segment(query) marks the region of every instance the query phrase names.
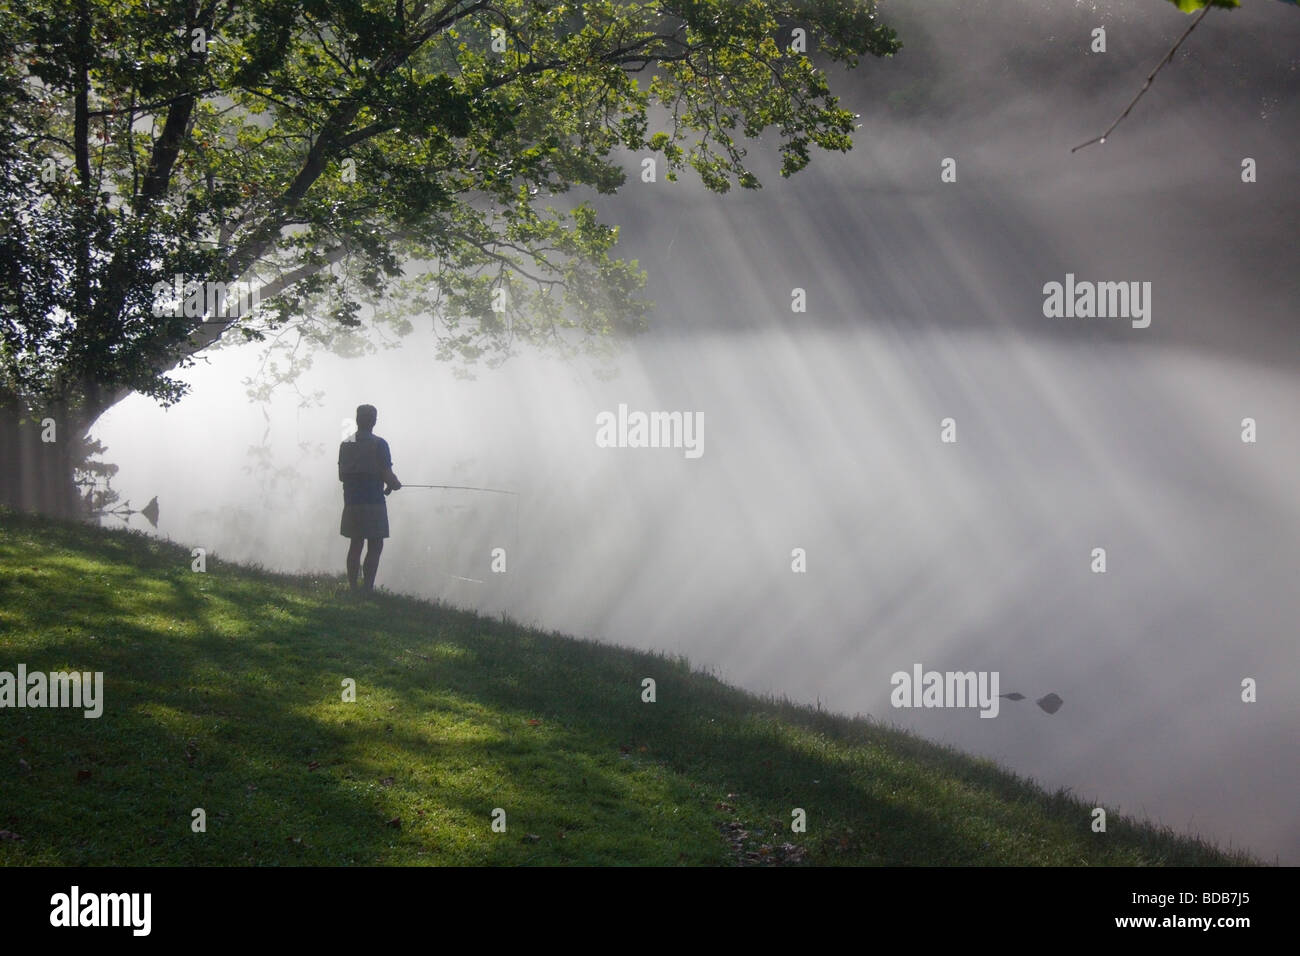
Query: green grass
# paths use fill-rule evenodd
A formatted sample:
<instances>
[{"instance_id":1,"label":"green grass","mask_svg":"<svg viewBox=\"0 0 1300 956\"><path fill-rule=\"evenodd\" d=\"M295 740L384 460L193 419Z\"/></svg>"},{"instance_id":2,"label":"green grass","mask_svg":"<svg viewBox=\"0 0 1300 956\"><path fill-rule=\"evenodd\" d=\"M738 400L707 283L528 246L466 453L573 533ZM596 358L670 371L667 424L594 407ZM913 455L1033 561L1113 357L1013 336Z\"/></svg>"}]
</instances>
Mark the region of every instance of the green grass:
<instances>
[{"instance_id":1,"label":"green grass","mask_svg":"<svg viewBox=\"0 0 1300 956\"><path fill-rule=\"evenodd\" d=\"M0 669L103 671L106 704L99 720L68 709L0 709L0 827L22 839L0 838L0 865L691 864L1225 865L1255 861L1109 813L1107 834L1091 833L1091 803L1048 792L995 766L868 720L842 717L738 691L678 660L538 631L383 592L367 602L350 600L342 578L278 575L209 558L206 573L194 573L188 550L146 536L0 512ZM807 811L807 833L791 833L791 810ZM641 702L642 678L657 680L657 702ZM207 832L192 832L192 809L206 810ZM492 832L493 808L506 810L506 833ZM356 681L356 702L342 701L343 679Z\"/></svg>"}]
</instances>

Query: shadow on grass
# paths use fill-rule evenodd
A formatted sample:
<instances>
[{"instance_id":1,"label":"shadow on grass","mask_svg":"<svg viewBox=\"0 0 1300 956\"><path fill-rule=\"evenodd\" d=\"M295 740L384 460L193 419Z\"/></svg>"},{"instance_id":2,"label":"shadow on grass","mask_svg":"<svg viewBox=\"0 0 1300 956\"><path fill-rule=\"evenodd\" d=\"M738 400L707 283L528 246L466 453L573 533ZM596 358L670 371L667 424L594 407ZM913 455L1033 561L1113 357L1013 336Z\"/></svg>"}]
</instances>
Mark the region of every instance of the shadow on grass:
<instances>
[{"instance_id":1,"label":"shadow on grass","mask_svg":"<svg viewBox=\"0 0 1300 956\"><path fill-rule=\"evenodd\" d=\"M330 864L724 863L766 858L767 848L797 843L809 862L864 864L1217 864L1238 862L1201 843L1114 818L1103 836L1090 832L1090 807L1061 794L1050 794L998 768L884 727L747 695L669 658L546 634L411 599L381 594L367 603L351 601L339 579L274 575L209 559L207 574L193 573L188 550L129 532L112 532L0 512L0 670L81 670L105 673L105 715L92 721L69 709L0 711L0 826L23 838L0 843L0 862L14 864ZM795 808L806 812L808 833L790 831ZM641 701L644 677L656 680L656 702ZM748 834L748 844L723 837L728 823ZM356 702L343 701L346 680L355 681ZM195 810L202 808L207 831L194 832ZM494 811L504 811L505 832L494 831Z\"/></svg>"}]
</instances>

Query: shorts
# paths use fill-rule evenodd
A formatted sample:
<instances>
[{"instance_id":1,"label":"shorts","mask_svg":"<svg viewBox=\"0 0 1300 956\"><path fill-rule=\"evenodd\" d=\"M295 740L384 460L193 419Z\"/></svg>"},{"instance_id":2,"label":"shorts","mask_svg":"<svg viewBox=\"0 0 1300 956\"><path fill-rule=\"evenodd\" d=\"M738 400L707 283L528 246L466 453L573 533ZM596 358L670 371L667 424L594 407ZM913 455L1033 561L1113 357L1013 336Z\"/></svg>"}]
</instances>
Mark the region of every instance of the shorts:
<instances>
[{"instance_id":1,"label":"shorts","mask_svg":"<svg viewBox=\"0 0 1300 956\"><path fill-rule=\"evenodd\" d=\"M345 504L342 515L340 530L342 536L350 538L389 538L389 527L386 504L382 501L378 503L362 504Z\"/></svg>"}]
</instances>

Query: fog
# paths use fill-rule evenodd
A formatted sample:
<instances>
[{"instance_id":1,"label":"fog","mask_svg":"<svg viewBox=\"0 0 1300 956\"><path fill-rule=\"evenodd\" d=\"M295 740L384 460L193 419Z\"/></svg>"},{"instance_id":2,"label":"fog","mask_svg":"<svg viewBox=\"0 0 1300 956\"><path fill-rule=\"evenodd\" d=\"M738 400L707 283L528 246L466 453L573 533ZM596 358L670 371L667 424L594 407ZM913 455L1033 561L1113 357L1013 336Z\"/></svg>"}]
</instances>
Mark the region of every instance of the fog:
<instances>
[{"instance_id":1,"label":"fog","mask_svg":"<svg viewBox=\"0 0 1300 956\"><path fill-rule=\"evenodd\" d=\"M284 388L269 405L250 404L241 381L261 364L258 346L221 349L185 375L193 394L169 411L135 397L109 412L94 431L121 470L113 487L137 504L159 496L159 534L232 560L342 574L336 446L358 403L374 403L402 482L506 488L519 496L406 488L388 498L391 528L377 584L565 633L678 654L742 687L892 723L999 761L1047 786L1290 864L1300 863L1300 687L1295 622L1300 619L1300 477L1296 139L1300 126L1300 13L1282 3L1249 0L1239 11L1213 11L1107 143L1069 153L1110 124L1188 21L1167 3L955 3L881 4L906 46L898 57L832 77L846 105L863 114L857 145L783 182L760 160L764 190L713 197L695 183L639 182L596 202L649 274L653 329L623 350L612 378L590 363L527 353L467 381L436 359L427 319L398 348L351 360L320 354L298 385L317 405ZM919 663L928 670L999 671L1004 699L996 720L969 709L891 708L891 675ZM1044 317L1043 285L1082 280L1151 282L1151 320ZM619 408L702 414L702 450L597 447L596 415ZM1089 30L1105 25L1109 52L1089 54ZM1054 715L1034 705L1049 691L1065 701ZM1242 183L1242 158L1257 161L1258 182ZM807 313L791 312L793 288L806 289ZM956 159L957 182L939 181L945 157ZM1258 681L1258 702L1242 702L1243 679ZM1256 420L1257 442L1242 442L1242 419ZM1093 573L1093 548L1106 549L1106 573ZM493 548L505 549L506 573L491 570ZM792 571L794 548L806 553L806 573ZM951 417L957 441L939 440Z\"/></svg>"}]
</instances>

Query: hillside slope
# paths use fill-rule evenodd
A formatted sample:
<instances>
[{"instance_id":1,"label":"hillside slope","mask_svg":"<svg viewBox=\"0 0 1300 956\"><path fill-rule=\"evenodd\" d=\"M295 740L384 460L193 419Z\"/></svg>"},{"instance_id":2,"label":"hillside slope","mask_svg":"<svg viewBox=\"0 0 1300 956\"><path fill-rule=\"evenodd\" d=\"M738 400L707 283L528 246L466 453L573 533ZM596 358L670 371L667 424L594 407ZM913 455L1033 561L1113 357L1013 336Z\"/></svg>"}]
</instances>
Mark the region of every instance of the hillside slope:
<instances>
[{"instance_id":1,"label":"hillside slope","mask_svg":"<svg viewBox=\"0 0 1300 956\"><path fill-rule=\"evenodd\" d=\"M0 708L0 865L652 864L1220 865L1253 861L1110 814L1105 835L1090 832L1091 805L1043 790L997 767L866 720L853 720L740 692L678 660L544 633L401 596L352 601L341 578L277 575L208 558L206 574L192 571L189 550L143 536L0 512L0 671L101 671L104 676L103 714L94 720L73 709ZM806 811L807 833L790 832L793 809ZM645 677L656 680L656 702L641 701ZM496 809L504 810L505 833L492 829ZM355 703L343 700L346 680L355 681ZM207 830L195 832L199 808Z\"/></svg>"}]
</instances>

